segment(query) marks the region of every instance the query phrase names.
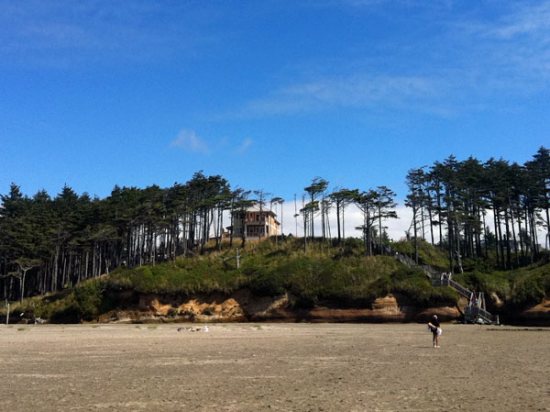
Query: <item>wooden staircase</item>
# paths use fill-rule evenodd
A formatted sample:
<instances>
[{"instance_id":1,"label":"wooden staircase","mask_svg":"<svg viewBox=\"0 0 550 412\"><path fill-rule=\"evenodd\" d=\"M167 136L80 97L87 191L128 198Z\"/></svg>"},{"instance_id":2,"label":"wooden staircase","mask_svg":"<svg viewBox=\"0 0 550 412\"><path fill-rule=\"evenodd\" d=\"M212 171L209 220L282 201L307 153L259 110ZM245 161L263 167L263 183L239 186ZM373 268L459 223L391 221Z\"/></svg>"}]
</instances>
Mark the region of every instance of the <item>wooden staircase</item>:
<instances>
[{"instance_id":1,"label":"wooden staircase","mask_svg":"<svg viewBox=\"0 0 550 412\"><path fill-rule=\"evenodd\" d=\"M468 299L469 304L466 307L464 311L464 319L465 323L491 324L498 323L498 319L485 309L485 300L483 292L478 293L477 295L472 291L455 281L449 278L447 274L440 274L439 278L431 276L432 285L442 287L450 287L462 296Z\"/></svg>"},{"instance_id":2,"label":"wooden staircase","mask_svg":"<svg viewBox=\"0 0 550 412\"><path fill-rule=\"evenodd\" d=\"M498 323L498 316L494 316L485 309L485 299L482 291L477 295L472 291L452 279L448 274L439 272L429 265L417 265L415 261L409 257L394 251L390 247L386 247L388 252L396 258L400 262L410 267L420 267L431 281L432 285L438 287L450 287L462 296L468 299L469 303L464 312L464 319L465 323L491 324Z\"/></svg>"}]
</instances>

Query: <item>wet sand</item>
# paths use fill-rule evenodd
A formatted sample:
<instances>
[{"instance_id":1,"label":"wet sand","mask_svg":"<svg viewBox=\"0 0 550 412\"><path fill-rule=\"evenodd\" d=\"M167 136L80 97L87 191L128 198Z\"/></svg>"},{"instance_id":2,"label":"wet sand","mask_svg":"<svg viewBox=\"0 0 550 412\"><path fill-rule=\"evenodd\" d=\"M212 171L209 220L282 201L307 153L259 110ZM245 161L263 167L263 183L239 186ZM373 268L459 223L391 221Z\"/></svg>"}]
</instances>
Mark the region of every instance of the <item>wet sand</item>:
<instances>
[{"instance_id":1,"label":"wet sand","mask_svg":"<svg viewBox=\"0 0 550 412\"><path fill-rule=\"evenodd\" d=\"M550 411L550 329L493 327L472 325L445 325L440 349L431 348L431 335L423 324L210 324L208 332L191 332L186 328L197 328L201 325L24 325L0 326L0 403L3 411L407 411L475 410L482 411Z\"/></svg>"}]
</instances>

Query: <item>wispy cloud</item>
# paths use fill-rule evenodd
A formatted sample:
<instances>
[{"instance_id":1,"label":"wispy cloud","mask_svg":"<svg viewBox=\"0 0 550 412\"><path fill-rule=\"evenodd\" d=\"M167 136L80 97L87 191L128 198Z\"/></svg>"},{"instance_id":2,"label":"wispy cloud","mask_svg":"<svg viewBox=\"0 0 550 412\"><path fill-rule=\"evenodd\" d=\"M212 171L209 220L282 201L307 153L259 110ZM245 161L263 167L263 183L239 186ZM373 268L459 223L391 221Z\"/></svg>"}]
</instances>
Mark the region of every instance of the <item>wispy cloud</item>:
<instances>
[{"instance_id":1,"label":"wispy cloud","mask_svg":"<svg viewBox=\"0 0 550 412\"><path fill-rule=\"evenodd\" d=\"M253 144L253 140L249 138L245 138L237 148L236 151L237 154L243 154L248 151L248 150Z\"/></svg>"},{"instance_id":2,"label":"wispy cloud","mask_svg":"<svg viewBox=\"0 0 550 412\"><path fill-rule=\"evenodd\" d=\"M482 13L482 7L460 7L451 1L428 3L412 0L392 3L393 8L409 8L420 14L432 31L437 30L438 36L433 38L400 38L393 43L381 40L376 43L376 52L369 55L371 48L365 48L366 54L359 56L355 55L325 62L332 72L329 76L322 69L312 74L305 69L292 75L298 81L283 83L264 95L245 103L236 116L258 116L291 115L344 108L409 111L428 113L444 117L453 116L461 113L499 108L510 110L506 102L533 95L550 88L550 0L528 3L509 2L490 15ZM334 0L333 4L341 4L368 9L385 2L374 0Z\"/></svg>"},{"instance_id":3,"label":"wispy cloud","mask_svg":"<svg viewBox=\"0 0 550 412\"><path fill-rule=\"evenodd\" d=\"M195 131L189 130L182 130L175 139L171 142L170 146L182 149L186 151L205 154L208 154L210 151L209 147L205 140L198 136Z\"/></svg>"},{"instance_id":4,"label":"wispy cloud","mask_svg":"<svg viewBox=\"0 0 550 412\"><path fill-rule=\"evenodd\" d=\"M206 139L200 136L193 130L184 129L179 132L176 138L171 141L170 146L174 148L181 149L189 152L206 155L220 155L224 156L239 155L243 155L248 152L255 142L250 138L246 138L239 141L236 139L230 139L226 137L218 139Z\"/></svg>"},{"instance_id":5,"label":"wispy cloud","mask_svg":"<svg viewBox=\"0 0 550 412\"><path fill-rule=\"evenodd\" d=\"M196 49L199 45L203 46L210 41L204 31L200 29L208 19L201 7L190 9L181 4L163 1L151 2L140 0L121 2L114 2L106 0L92 0L84 2L74 2L67 0L14 2L10 0L0 0L0 57L4 62L46 65L64 65L94 61L114 62L127 61L153 61Z\"/></svg>"},{"instance_id":6,"label":"wispy cloud","mask_svg":"<svg viewBox=\"0 0 550 412\"><path fill-rule=\"evenodd\" d=\"M443 85L438 79L425 76L400 76L357 74L348 76L332 77L321 77L297 84L293 84L276 91L269 96L251 102L243 109L245 113L262 115L287 114L342 107L346 108L375 106L382 104L396 107L416 101L433 99L441 94Z\"/></svg>"},{"instance_id":7,"label":"wispy cloud","mask_svg":"<svg viewBox=\"0 0 550 412\"><path fill-rule=\"evenodd\" d=\"M526 35L539 37L544 41L550 40L550 1L533 3L529 6L524 5L514 8L512 12L503 16L495 25L486 27L486 33L493 36L508 39L522 35Z\"/></svg>"},{"instance_id":8,"label":"wispy cloud","mask_svg":"<svg viewBox=\"0 0 550 412\"><path fill-rule=\"evenodd\" d=\"M532 92L550 87L550 1L546 0L541 2L525 3L506 3L499 15L493 18L480 18L462 22L456 25L458 34L465 36L466 40L471 42L469 49L476 53L475 59L479 61L478 66L483 68L489 85L498 85L498 89L502 90L503 86L512 90L524 90Z\"/></svg>"}]
</instances>

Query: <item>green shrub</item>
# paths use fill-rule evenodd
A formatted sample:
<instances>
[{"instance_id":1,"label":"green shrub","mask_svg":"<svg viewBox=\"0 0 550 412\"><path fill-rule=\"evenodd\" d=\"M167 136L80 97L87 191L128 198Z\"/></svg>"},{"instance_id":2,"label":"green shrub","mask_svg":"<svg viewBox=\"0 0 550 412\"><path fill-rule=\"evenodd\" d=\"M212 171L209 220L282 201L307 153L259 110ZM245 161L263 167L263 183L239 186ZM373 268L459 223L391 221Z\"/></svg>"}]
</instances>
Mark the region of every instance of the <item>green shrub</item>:
<instances>
[{"instance_id":1,"label":"green shrub","mask_svg":"<svg viewBox=\"0 0 550 412\"><path fill-rule=\"evenodd\" d=\"M544 298L548 299L550 296L550 265L547 265L541 266L536 266L519 271L515 274L512 289L512 303L519 307L523 307L540 303Z\"/></svg>"},{"instance_id":2,"label":"green shrub","mask_svg":"<svg viewBox=\"0 0 550 412\"><path fill-rule=\"evenodd\" d=\"M403 295L413 304L420 307L447 306L454 306L458 301L458 296L455 291L450 288L437 288L433 287L428 279L416 276L410 278L398 281L392 286L392 292Z\"/></svg>"},{"instance_id":3,"label":"green shrub","mask_svg":"<svg viewBox=\"0 0 550 412\"><path fill-rule=\"evenodd\" d=\"M428 265L440 270L448 270L449 263L446 251L427 242L419 238L417 243L418 247L419 264ZM410 240L411 241L401 241L392 243L391 246L394 250L411 258L414 259L414 241Z\"/></svg>"},{"instance_id":4,"label":"green shrub","mask_svg":"<svg viewBox=\"0 0 550 412\"><path fill-rule=\"evenodd\" d=\"M284 293L286 289L285 280L283 275L279 273L265 272L252 277L248 284L251 290L256 294L262 296L274 296L279 295Z\"/></svg>"},{"instance_id":5,"label":"green shrub","mask_svg":"<svg viewBox=\"0 0 550 412\"><path fill-rule=\"evenodd\" d=\"M74 290L74 295L75 307L81 320L91 321L100 314L103 307L103 295L104 285L102 281L95 279L93 280L85 281L77 286Z\"/></svg>"},{"instance_id":6,"label":"green shrub","mask_svg":"<svg viewBox=\"0 0 550 412\"><path fill-rule=\"evenodd\" d=\"M80 322L81 318L80 311L76 304L72 304L56 309L51 312L50 319L50 323L76 323Z\"/></svg>"},{"instance_id":7,"label":"green shrub","mask_svg":"<svg viewBox=\"0 0 550 412\"><path fill-rule=\"evenodd\" d=\"M178 260L177 264L169 263L164 263L153 266L144 266L139 268L119 270L112 273L107 282L110 289L133 289L137 292L142 293L186 294L219 292L230 293L240 287L245 279L244 274L233 268L224 268L222 258L201 258L191 259L184 263Z\"/></svg>"},{"instance_id":8,"label":"green shrub","mask_svg":"<svg viewBox=\"0 0 550 412\"><path fill-rule=\"evenodd\" d=\"M79 309L75 300L75 296L73 290L64 290L59 292L49 294L39 297L35 297L25 300L21 306L14 306L12 311L17 311L34 314L34 318L40 318L55 323L74 323L80 320Z\"/></svg>"},{"instance_id":9,"label":"green shrub","mask_svg":"<svg viewBox=\"0 0 550 412\"><path fill-rule=\"evenodd\" d=\"M520 308L540 303L542 299L550 297L550 265L535 265L509 271L496 271L485 273L476 270L462 275L456 275L455 280L472 290L486 294L495 293L502 299L510 303L515 307Z\"/></svg>"},{"instance_id":10,"label":"green shrub","mask_svg":"<svg viewBox=\"0 0 550 412\"><path fill-rule=\"evenodd\" d=\"M511 292L511 272L481 272L475 269L475 271L463 274L464 275L456 275L454 279L468 288L473 291L482 292L486 294L495 293L502 299L509 299Z\"/></svg>"}]
</instances>

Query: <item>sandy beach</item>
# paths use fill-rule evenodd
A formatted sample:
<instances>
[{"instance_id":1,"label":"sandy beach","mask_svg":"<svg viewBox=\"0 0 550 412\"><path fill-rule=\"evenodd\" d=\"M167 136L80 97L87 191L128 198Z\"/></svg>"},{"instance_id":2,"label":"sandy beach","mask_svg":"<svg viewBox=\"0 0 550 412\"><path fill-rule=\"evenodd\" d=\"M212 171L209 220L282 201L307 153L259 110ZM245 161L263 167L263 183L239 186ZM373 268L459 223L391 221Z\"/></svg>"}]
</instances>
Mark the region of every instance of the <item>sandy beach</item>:
<instances>
[{"instance_id":1,"label":"sandy beach","mask_svg":"<svg viewBox=\"0 0 550 412\"><path fill-rule=\"evenodd\" d=\"M440 349L431 348L431 335L422 324L301 324L212 324L205 332L201 325L176 324L148 325L0 325L0 400L4 411L382 411L431 411L454 410L504 411L550 411L550 329L499 327L471 325L445 325Z\"/></svg>"}]
</instances>

